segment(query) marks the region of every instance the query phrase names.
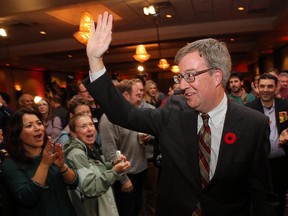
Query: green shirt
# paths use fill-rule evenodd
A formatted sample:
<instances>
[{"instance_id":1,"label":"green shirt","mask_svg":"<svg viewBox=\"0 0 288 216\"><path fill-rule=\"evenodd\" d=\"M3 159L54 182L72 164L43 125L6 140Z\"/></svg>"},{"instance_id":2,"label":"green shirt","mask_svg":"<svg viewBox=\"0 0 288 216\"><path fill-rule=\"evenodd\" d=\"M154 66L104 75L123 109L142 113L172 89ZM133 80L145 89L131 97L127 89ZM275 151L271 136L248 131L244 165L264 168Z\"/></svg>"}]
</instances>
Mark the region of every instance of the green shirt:
<instances>
[{"instance_id":1,"label":"green shirt","mask_svg":"<svg viewBox=\"0 0 288 216\"><path fill-rule=\"evenodd\" d=\"M230 94L227 96L239 104L243 105L245 104L255 100L256 99L254 95L249 93L247 93L246 96L246 100L244 104L243 104L242 97L240 96L235 96L232 94Z\"/></svg>"}]
</instances>

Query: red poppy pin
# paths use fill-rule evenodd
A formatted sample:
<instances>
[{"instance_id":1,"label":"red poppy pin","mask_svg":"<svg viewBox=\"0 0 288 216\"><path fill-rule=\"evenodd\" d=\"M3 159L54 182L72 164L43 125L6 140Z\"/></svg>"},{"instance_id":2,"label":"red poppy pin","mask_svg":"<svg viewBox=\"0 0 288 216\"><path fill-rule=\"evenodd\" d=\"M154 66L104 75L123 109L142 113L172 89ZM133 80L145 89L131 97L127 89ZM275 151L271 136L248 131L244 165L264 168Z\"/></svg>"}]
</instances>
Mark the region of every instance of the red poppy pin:
<instances>
[{"instance_id":1,"label":"red poppy pin","mask_svg":"<svg viewBox=\"0 0 288 216\"><path fill-rule=\"evenodd\" d=\"M231 145L235 143L236 139L236 135L234 133L230 132L229 132L225 134L224 139L225 143Z\"/></svg>"}]
</instances>

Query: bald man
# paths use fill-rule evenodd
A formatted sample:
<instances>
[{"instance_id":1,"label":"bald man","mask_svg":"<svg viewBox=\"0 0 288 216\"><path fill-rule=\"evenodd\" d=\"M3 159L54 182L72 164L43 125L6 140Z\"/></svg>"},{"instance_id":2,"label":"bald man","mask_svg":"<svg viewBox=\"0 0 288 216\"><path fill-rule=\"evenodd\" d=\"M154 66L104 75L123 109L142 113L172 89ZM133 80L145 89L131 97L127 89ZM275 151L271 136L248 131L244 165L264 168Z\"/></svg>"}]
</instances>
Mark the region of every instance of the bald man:
<instances>
[{"instance_id":1,"label":"bald man","mask_svg":"<svg viewBox=\"0 0 288 216\"><path fill-rule=\"evenodd\" d=\"M34 103L34 99L32 95L30 94L24 94L20 96L18 100L19 109L20 108L26 108L33 109L35 104Z\"/></svg>"}]
</instances>

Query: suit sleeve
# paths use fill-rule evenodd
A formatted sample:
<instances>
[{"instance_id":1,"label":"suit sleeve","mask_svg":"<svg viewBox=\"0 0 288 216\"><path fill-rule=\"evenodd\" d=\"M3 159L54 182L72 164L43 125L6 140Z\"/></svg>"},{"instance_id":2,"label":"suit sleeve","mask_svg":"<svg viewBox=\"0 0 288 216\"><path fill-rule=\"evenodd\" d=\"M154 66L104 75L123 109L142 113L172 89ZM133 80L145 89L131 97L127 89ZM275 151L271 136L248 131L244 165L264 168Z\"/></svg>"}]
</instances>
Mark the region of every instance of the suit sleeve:
<instances>
[{"instance_id":1,"label":"suit sleeve","mask_svg":"<svg viewBox=\"0 0 288 216\"><path fill-rule=\"evenodd\" d=\"M153 109L136 108L127 101L115 87L108 75L106 73L91 83L90 82L89 78L83 81L83 83L86 87L89 92L94 99L103 109L109 120L114 124L116 124L125 128L153 135L159 134L164 125L167 119L167 112L157 109L151 110Z\"/></svg>"}]
</instances>

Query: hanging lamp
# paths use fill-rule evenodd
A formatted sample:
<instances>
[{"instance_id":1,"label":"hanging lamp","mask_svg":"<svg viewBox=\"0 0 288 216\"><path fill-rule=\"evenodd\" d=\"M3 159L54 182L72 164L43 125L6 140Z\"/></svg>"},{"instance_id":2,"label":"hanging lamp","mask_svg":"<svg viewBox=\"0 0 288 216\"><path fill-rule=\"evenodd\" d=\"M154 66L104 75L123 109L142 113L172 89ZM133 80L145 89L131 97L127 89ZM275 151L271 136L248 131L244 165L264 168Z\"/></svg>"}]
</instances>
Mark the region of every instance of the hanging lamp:
<instances>
[{"instance_id":1,"label":"hanging lamp","mask_svg":"<svg viewBox=\"0 0 288 216\"><path fill-rule=\"evenodd\" d=\"M78 41L83 44L87 45L87 43L90 37L91 31L91 23L93 19L91 14L88 12L86 11L82 13L80 22L79 31L78 31L75 33L73 35L77 41Z\"/></svg>"},{"instance_id":2,"label":"hanging lamp","mask_svg":"<svg viewBox=\"0 0 288 216\"><path fill-rule=\"evenodd\" d=\"M136 52L134 56L133 54L133 58L137 61L141 63L145 62L146 61L150 58L150 54L148 54L144 45L140 44L141 45L137 45L136 50Z\"/></svg>"}]
</instances>

